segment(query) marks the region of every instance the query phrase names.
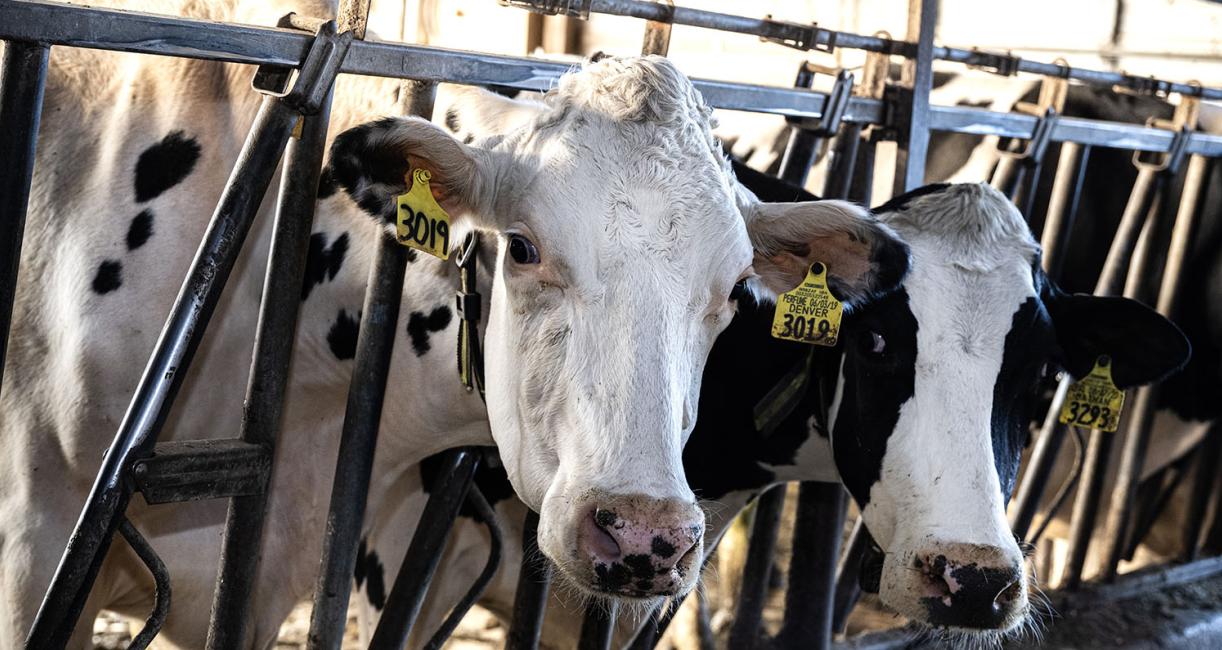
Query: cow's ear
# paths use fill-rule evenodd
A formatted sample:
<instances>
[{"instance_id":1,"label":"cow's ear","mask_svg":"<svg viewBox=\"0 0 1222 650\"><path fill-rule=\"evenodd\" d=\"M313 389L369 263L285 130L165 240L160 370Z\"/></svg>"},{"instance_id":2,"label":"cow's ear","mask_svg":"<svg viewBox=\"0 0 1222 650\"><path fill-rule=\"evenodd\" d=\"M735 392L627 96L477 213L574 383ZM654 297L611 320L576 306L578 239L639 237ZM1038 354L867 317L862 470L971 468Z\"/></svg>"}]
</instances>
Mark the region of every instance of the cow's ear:
<instances>
[{"instance_id":1,"label":"cow's ear","mask_svg":"<svg viewBox=\"0 0 1222 650\"><path fill-rule=\"evenodd\" d=\"M1176 325L1142 303L1122 297L1101 297L1085 294L1066 294L1050 283L1046 283L1041 292L1041 297L1052 319L1064 367L1077 379L1089 373L1100 355L1111 356L1113 381L1120 388L1125 389L1158 381L1182 367L1188 361L1191 351L1190 343Z\"/></svg>"},{"instance_id":2,"label":"cow's ear","mask_svg":"<svg viewBox=\"0 0 1222 650\"><path fill-rule=\"evenodd\" d=\"M430 187L437 202L455 219L469 214L475 217L490 213L493 198L496 160L490 152L463 144L440 128L420 118L406 117L384 119L355 127L338 135L332 144L328 170L331 180L341 188L369 215L380 222L393 225L397 219L396 198L407 191L406 177L409 170L426 169L431 173Z\"/></svg>"},{"instance_id":3,"label":"cow's ear","mask_svg":"<svg viewBox=\"0 0 1222 650\"><path fill-rule=\"evenodd\" d=\"M802 281L812 263L821 262L827 265L831 289L840 298L850 304L896 288L909 269L909 249L895 232L872 216L868 210L844 201L829 200L792 203L761 203L749 190L739 185L739 202L754 249L753 268L769 292L777 294L790 290Z\"/></svg>"}]
</instances>

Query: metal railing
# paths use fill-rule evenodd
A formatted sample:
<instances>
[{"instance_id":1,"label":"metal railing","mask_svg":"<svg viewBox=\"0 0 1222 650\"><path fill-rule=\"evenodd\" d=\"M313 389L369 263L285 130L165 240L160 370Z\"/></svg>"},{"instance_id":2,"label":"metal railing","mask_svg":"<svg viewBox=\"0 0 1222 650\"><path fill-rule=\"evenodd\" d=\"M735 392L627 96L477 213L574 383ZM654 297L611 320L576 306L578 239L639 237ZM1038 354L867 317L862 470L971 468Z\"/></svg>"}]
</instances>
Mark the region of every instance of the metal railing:
<instances>
[{"instance_id":1,"label":"metal railing","mask_svg":"<svg viewBox=\"0 0 1222 650\"><path fill-rule=\"evenodd\" d=\"M363 40L368 1L343 2L344 24L325 23L314 35L287 28L265 28L26 0L0 2L0 40L6 41L0 102L0 259L0 355L8 335L50 48L68 46L259 65L264 99L250 136L221 198L194 264L112 447L27 640L28 647L62 647L70 635L115 531L123 535L157 579L156 609L133 648L150 642L170 606L166 570L123 513L134 489L164 503L191 498L231 498L207 647L241 646L262 528L296 320L296 309L335 76L342 73L405 79L403 111L428 117L436 82L548 90L570 66L549 61ZM853 94L851 77L826 94L810 90L810 70L803 68L793 89L699 79L694 84L713 107L783 115L796 124L781 176L801 183L822 140L835 137L836 154L824 193L863 200L863 184L851 182L855 168L871 169L878 134L898 140L897 191L922 185L929 132L946 131L1063 144L1044 231L1045 263L1053 276L1081 193L1089 148L1098 146L1164 154L1176 164L1142 168L1100 289L1114 294L1130 265L1147 265L1158 252L1137 242L1155 191L1188 159L1188 178L1159 298L1159 311L1171 315L1208 159L1222 156L1222 136L1151 126L928 105L933 60L955 61L1005 74L1024 72L1159 95L1222 99L1222 89L1030 61L1015 56L934 46L935 0L911 0L909 42L766 19L746 18L639 0L514 0L508 4L565 15L616 14L650 20L646 51L665 54L671 23L749 34L800 49L852 48L912 59L911 83L891 83L885 93ZM385 316L362 320L311 625L311 648L337 648L342 632L403 280L403 249L389 243L377 249L363 312ZM155 444L156 439L282 153L286 157L241 433L236 439ZM788 644L825 648L852 601L854 554L868 552L868 534L859 523L836 570L846 496L838 484L803 485L794 545L814 545L820 552L795 565L781 638ZM444 459L446 480L433 493L390 595L373 647L401 647L416 617L458 507L465 500L487 514L487 503L470 486L480 453L454 449ZM1131 526L1133 493L1150 420L1151 389L1142 389L1109 514L1109 559L1103 575L1113 578ZM537 647L548 590L548 568L529 561L523 565L508 647ZM1084 557L1100 501L1101 478L1111 440L1094 432L1081 479L1072 555ZM1018 497L1018 529L1029 527L1063 436L1052 424L1046 427ZM747 583L733 635L745 647L757 641L764 583ZM770 564L781 492L777 488L761 499L753 558ZM600 608L587 613L582 647L608 647L616 619ZM632 648L651 647L675 611L672 605L641 628ZM1194 486L1193 510L1203 512L1214 486L1204 470ZM301 69L293 88L273 87L288 67ZM1221 447L1216 430L1201 456L1204 469ZM533 559L534 526L528 521L524 545ZM1039 175L1037 159L1028 161L1027 184ZM183 481L184 470L206 475L209 481ZM1201 530L1188 528L1192 556ZM1081 561L1071 567L1070 584L1081 578ZM494 517L486 517L494 540L500 540ZM290 131L303 118L301 136L290 141ZM496 541L486 575L499 559ZM481 587L478 582L464 602L468 607Z\"/></svg>"}]
</instances>

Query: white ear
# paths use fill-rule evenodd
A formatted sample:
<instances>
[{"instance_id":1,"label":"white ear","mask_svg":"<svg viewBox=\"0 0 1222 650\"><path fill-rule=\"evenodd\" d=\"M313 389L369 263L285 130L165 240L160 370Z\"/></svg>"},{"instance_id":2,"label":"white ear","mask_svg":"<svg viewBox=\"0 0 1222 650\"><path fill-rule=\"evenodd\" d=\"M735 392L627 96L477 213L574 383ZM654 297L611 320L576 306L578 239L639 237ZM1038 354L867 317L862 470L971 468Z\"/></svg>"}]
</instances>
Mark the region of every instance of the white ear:
<instances>
[{"instance_id":1,"label":"white ear","mask_svg":"<svg viewBox=\"0 0 1222 650\"><path fill-rule=\"evenodd\" d=\"M499 176L497 167L509 163L488 151L465 145L435 125L416 117L388 118L358 126L338 135L332 144L328 173L366 213L378 220L392 225L396 219L396 197L406 191L406 175L409 169L427 169L432 175L431 189L437 202L453 217L468 215L475 217L490 214L495 195L495 179Z\"/></svg>"},{"instance_id":2,"label":"white ear","mask_svg":"<svg viewBox=\"0 0 1222 650\"><path fill-rule=\"evenodd\" d=\"M439 87L435 115L455 137L467 144L488 137L507 134L534 121L546 108L543 102L530 99L513 99L478 87L449 85Z\"/></svg>"},{"instance_id":3,"label":"white ear","mask_svg":"<svg viewBox=\"0 0 1222 650\"><path fill-rule=\"evenodd\" d=\"M763 203L739 183L738 199L755 252L753 264L766 289L775 294L790 290L801 282L811 264L821 262L828 267L829 284L842 300L853 302L893 289L901 282L909 267L909 249L896 233L873 217L865 208L844 201L832 200L791 203Z\"/></svg>"}]
</instances>

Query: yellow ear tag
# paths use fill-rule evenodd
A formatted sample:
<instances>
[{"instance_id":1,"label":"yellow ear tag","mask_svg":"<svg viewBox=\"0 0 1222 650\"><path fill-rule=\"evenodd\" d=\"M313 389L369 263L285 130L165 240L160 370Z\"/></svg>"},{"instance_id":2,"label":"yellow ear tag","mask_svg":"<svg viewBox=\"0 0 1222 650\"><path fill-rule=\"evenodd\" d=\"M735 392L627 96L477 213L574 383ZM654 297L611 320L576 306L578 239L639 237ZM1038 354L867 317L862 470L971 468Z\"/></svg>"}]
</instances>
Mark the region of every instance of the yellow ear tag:
<instances>
[{"instance_id":1,"label":"yellow ear tag","mask_svg":"<svg viewBox=\"0 0 1222 650\"><path fill-rule=\"evenodd\" d=\"M810 268L803 282L793 289L778 296L771 332L775 338L831 347L836 345L843 312L843 304L828 290L825 264L816 261Z\"/></svg>"},{"instance_id":2,"label":"yellow ear tag","mask_svg":"<svg viewBox=\"0 0 1222 650\"><path fill-rule=\"evenodd\" d=\"M1124 392L1116 387L1112 378L1110 356L1101 355L1088 375L1070 385L1059 416L1060 423L1112 432L1117 430L1125 396Z\"/></svg>"},{"instance_id":3,"label":"yellow ear tag","mask_svg":"<svg viewBox=\"0 0 1222 650\"><path fill-rule=\"evenodd\" d=\"M451 225L449 216L434 199L430 187L431 173L424 169L412 170L408 179L409 191L397 198L397 223L396 232L399 243L419 250L444 260L448 259L450 246Z\"/></svg>"}]
</instances>

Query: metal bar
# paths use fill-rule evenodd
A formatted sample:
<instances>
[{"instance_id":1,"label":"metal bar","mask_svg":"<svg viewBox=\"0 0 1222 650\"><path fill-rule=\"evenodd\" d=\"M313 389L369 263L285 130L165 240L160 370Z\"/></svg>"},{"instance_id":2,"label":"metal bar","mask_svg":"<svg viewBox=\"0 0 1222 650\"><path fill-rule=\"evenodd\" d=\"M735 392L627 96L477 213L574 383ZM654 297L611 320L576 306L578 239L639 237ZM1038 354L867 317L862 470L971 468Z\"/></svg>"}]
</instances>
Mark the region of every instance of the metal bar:
<instances>
[{"instance_id":1,"label":"metal bar","mask_svg":"<svg viewBox=\"0 0 1222 650\"><path fill-rule=\"evenodd\" d=\"M780 178L799 186L804 186L811 167L815 161L821 138L817 133L795 126L791 126L789 139L780 163ZM804 63L800 67L794 83L795 88L810 88L814 81L815 71Z\"/></svg>"},{"instance_id":2,"label":"metal bar","mask_svg":"<svg viewBox=\"0 0 1222 650\"><path fill-rule=\"evenodd\" d=\"M618 607L615 600L592 603L586 606L581 629L578 650L610 650L611 643L616 625Z\"/></svg>"},{"instance_id":3,"label":"metal bar","mask_svg":"<svg viewBox=\"0 0 1222 650\"><path fill-rule=\"evenodd\" d=\"M490 544L489 557L483 569L470 588L460 601L449 613L441 626L424 646L425 650L440 650L447 641L471 607L475 605L479 598L494 578L499 568L503 552L503 535L495 511L477 487L470 484L466 499L468 504L485 525L489 533Z\"/></svg>"},{"instance_id":4,"label":"metal bar","mask_svg":"<svg viewBox=\"0 0 1222 650\"><path fill-rule=\"evenodd\" d=\"M1067 141L1062 146L1052 187L1043 231L1041 235L1041 246L1043 250L1043 269L1048 276L1055 279L1060 277L1070 237L1076 218L1089 159L1090 147Z\"/></svg>"},{"instance_id":5,"label":"metal bar","mask_svg":"<svg viewBox=\"0 0 1222 650\"><path fill-rule=\"evenodd\" d=\"M1064 401L1071 381L1060 381L1035 443L1022 480L1015 495L1016 504L1010 518L1011 526L1016 537L1026 540L1035 515L1039 510L1049 478L1067 433L1067 427L1058 421L1060 408Z\"/></svg>"},{"instance_id":6,"label":"metal bar","mask_svg":"<svg viewBox=\"0 0 1222 650\"><path fill-rule=\"evenodd\" d=\"M436 482L431 488L431 492L404 558L369 646L370 650L399 650L405 646L445 547L446 540L462 505L466 499L481 458L480 451L475 448L460 448L445 452L440 458Z\"/></svg>"},{"instance_id":7,"label":"metal bar","mask_svg":"<svg viewBox=\"0 0 1222 650\"><path fill-rule=\"evenodd\" d=\"M311 38L299 32L28 0L11 0L0 4L0 38L41 42L51 44L244 63L298 67L303 60ZM341 67L341 73L478 85L495 85L546 92L570 66L551 61L382 42L355 41ZM809 118L820 118L827 94L804 90L696 79L692 82L712 107ZM1051 135L1051 141L1077 141L1089 144L1147 151L1168 151L1173 135L1169 131L1127 124L1060 118ZM1031 138L1037 118L1029 115L995 112L967 107L930 106L929 127L934 130L1024 138ZM885 117L881 101L854 96L844 117L845 121L880 124ZM1211 156L1222 155L1222 135L1193 134L1186 152ZM1062 67L1051 64L1052 70L1030 70L1038 74L1060 74Z\"/></svg>"},{"instance_id":8,"label":"metal bar","mask_svg":"<svg viewBox=\"0 0 1222 650\"><path fill-rule=\"evenodd\" d=\"M521 566L514 600L512 618L506 641L506 650L533 650L537 648L541 639L543 622L549 595L551 578L551 564L538 548L537 532L539 523L539 515L533 509L527 513L524 525Z\"/></svg>"},{"instance_id":9,"label":"metal bar","mask_svg":"<svg viewBox=\"0 0 1222 650\"><path fill-rule=\"evenodd\" d=\"M118 525L118 531L124 538L137 556L148 569L154 580L154 606L140 631L127 646L129 650L143 650L148 647L163 626L169 611L171 600L171 586L168 572L164 564L151 546L125 516Z\"/></svg>"},{"instance_id":10,"label":"metal bar","mask_svg":"<svg viewBox=\"0 0 1222 650\"><path fill-rule=\"evenodd\" d=\"M303 117L301 136L288 142L253 352L245 400L241 438L246 443L259 448L270 461L274 458L297 323L301 292L330 112L331 96L329 92L316 115ZM212 603L206 649L215 650L245 646L247 616L251 606L268 501L269 470L260 477L260 491L231 500L223 533L221 557Z\"/></svg>"},{"instance_id":11,"label":"metal bar","mask_svg":"<svg viewBox=\"0 0 1222 650\"><path fill-rule=\"evenodd\" d=\"M787 583L783 624L776 641L777 647L826 649L831 647L833 635L833 596L835 588L836 567L839 554L847 501L843 484L837 483L805 482L801 483L792 546L793 550Z\"/></svg>"},{"instance_id":12,"label":"metal bar","mask_svg":"<svg viewBox=\"0 0 1222 650\"><path fill-rule=\"evenodd\" d=\"M321 568L315 590L308 643L311 650L340 648L364 515L387 380L395 341L408 252L390 236L382 236L375 248L360 323L354 365L339 448L323 545ZM428 82L412 82L401 87L400 96L405 112L431 119L437 86ZM352 47L360 45L362 41L354 41Z\"/></svg>"},{"instance_id":13,"label":"metal bar","mask_svg":"<svg viewBox=\"0 0 1222 650\"><path fill-rule=\"evenodd\" d=\"M1198 559L1200 547L1199 543L1207 514L1208 505L1218 478L1216 468L1222 465L1222 424L1215 423L1210 428L1197 454L1189 501L1183 524L1183 547L1180 557L1181 561L1194 561Z\"/></svg>"},{"instance_id":14,"label":"metal bar","mask_svg":"<svg viewBox=\"0 0 1222 650\"><path fill-rule=\"evenodd\" d=\"M767 490L756 499L753 527L747 557L743 572L743 581L729 638L729 647L747 649L755 647L759 638L763 608L766 603L780 518L785 496L785 485L778 485Z\"/></svg>"},{"instance_id":15,"label":"metal bar","mask_svg":"<svg viewBox=\"0 0 1222 650\"><path fill-rule=\"evenodd\" d=\"M1115 436L1095 429L1090 432L1085 460L1071 518L1068 558L1064 574L1064 587L1070 591L1079 588L1092 533L1094 529L1107 466ZM1149 165L1139 165L1138 175L1111 246L1096 288L1096 295L1113 295L1125 276L1125 267L1149 268L1151 247L1142 247L1143 255L1130 258L1140 230L1155 206L1154 200L1161 176L1157 169ZM1148 274L1143 271L1128 274L1140 280L1124 286L1126 297L1140 292L1140 281ZM1054 403L1052 408L1059 410L1059 405Z\"/></svg>"},{"instance_id":16,"label":"metal bar","mask_svg":"<svg viewBox=\"0 0 1222 650\"><path fill-rule=\"evenodd\" d=\"M837 568L837 576L833 602L833 631L842 633L846 627L848 618L861 595L860 580L861 563L872 541L865 527L863 518L858 516L849 537Z\"/></svg>"},{"instance_id":17,"label":"metal bar","mask_svg":"<svg viewBox=\"0 0 1222 650\"><path fill-rule=\"evenodd\" d=\"M26 645L39 648L61 646L70 636L130 497L130 485L125 479L134 461L148 454L163 425L250 228L298 115L278 100L265 98L192 264L124 418L104 461L30 632Z\"/></svg>"},{"instance_id":18,"label":"metal bar","mask_svg":"<svg viewBox=\"0 0 1222 650\"><path fill-rule=\"evenodd\" d=\"M263 446L235 439L170 441L156 445L151 456L136 461L131 471L136 490L143 494L146 502L154 504L258 494L264 491L272 462L271 451Z\"/></svg>"},{"instance_id":19,"label":"metal bar","mask_svg":"<svg viewBox=\"0 0 1222 650\"><path fill-rule=\"evenodd\" d=\"M30 187L32 180L50 47L39 43L9 41L5 45L0 77L0 146L0 199L0 308L0 384L2 384L8 338L14 302Z\"/></svg>"},{"instance_id":20,"label":"metal bar","mask_svg":"<svg viewBox=\"0 0 1222 650\"><path fill-rule=\"evenodd\" d=\"M1120 560L1125 550L1126 532L1148 444L1155 411L1156 387L1147 385L1138 389L1130 413L1107 519L1108 542L1102 576L1107 582L1115 579ZM1175 220L1155 310L1169 319L1174 314L1178 304L1182 279L1201 211L1200 207L1209 167L1209 159L1194 155L1189 161L1178 211Z\"/></svg>"},{"instance_id":21,"label":"metal bar","mask_svg":"<svg viewBox=\"0 0 1222 650\"><path fill-rule=\"evenodd\" d=\"M914 60L908 61L905 71L906 91L910 90L910 97L901 96L902 119L898 127L898 145L893 195L898 195L924 185L927 152L931 128L929 99L932 85L933 38L938 16L938 0L909 0L908 37L919 36Z\"/></svg>"},{"instance_id":22,"label":"metal bar","mask_svg":"<svg viewBox=\"0 0 1222 650\"><path fill-rule=\"evenodd\" d=\"M849 198L859 151L862 131L862 125L849 123L842 126L829 155L827 176L823 190L823 197L828 198Z\"/></svg>"}]
</instances>

